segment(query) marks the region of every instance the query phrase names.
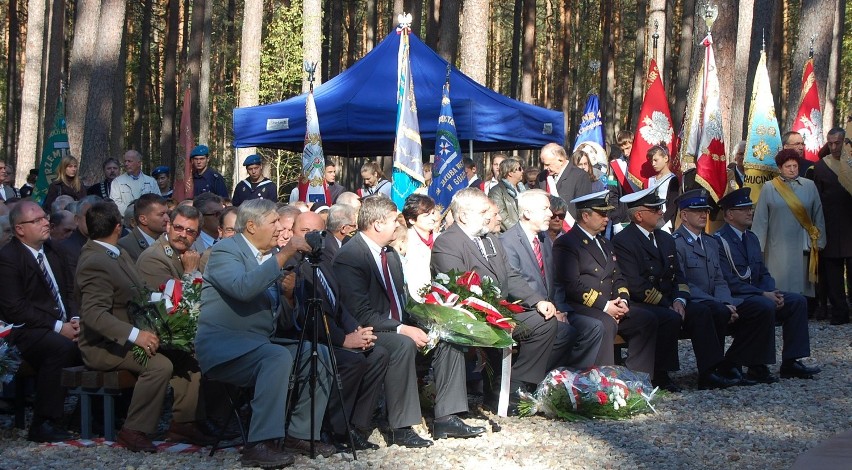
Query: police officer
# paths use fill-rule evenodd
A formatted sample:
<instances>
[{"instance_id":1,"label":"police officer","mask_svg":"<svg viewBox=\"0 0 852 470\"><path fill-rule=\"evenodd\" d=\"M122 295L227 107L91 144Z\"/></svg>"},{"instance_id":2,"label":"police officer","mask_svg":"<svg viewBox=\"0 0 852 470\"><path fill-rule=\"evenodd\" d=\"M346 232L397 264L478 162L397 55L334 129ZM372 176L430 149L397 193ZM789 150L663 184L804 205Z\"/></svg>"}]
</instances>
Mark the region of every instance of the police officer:
<instances>
[{"instance_id":1,"label":"police officer","mask_svg":"<svg viewBox=\"0 0 852 470\"><path fill-rule=\"evenodd\" d=\"M263 176L262 171L262 160L259 155L254 154L248 156L244 161L248 177L237 184L233 193L232 202L233 206L238 206L245 201L255 199L266 199L277 203L277 191L276 186L270 179Z\"/></svg>"},{"instance_id":2,"label":"police officer","mask_svg":"<svg viewBox=\"0 0 852 470\"><path fill-rule=\"evenodd\" d=\"M152 171L152 176L156 181L162 197L168 199L173 197L173 190L170 186L170 168L167 166L158 166Z\"/></svg>"},{"instance_id":3,"label":"police officer","mask_svg":"<svg viewBox=\"0 0 852 470\"><path fill-rule=\"evenodd\" d=\"M228 198L228 192L223 178L221 174L208 167L209 161L209 148L205 145L197 145L191 152L191 161L193 168L194 197L207 192L211 192L223 198Z\"/></svg>"},{"instance_id":4,"label":"police officer","mask_svg":"<svg viewBox=\"0 0 852 470\"><path fill-rule=\"evenodd\" d=\"M725 223L714 235L722 247L721 267L733 295L737 297L746 298L762 303L765 309L774 312L776 323L781 323L783 332L782 363L780 370L781 377L810 379L821 370L817 367L806 366L799 359L810 355L807 310L807 302L804 296L791 292L782 292L776 289L775 282L764 263L761 247L757 235L748 229L751 225L754 213L753 202L750 198L751 188L746 187L732 192L719 201Z\"/></svg>"}]
</instances>

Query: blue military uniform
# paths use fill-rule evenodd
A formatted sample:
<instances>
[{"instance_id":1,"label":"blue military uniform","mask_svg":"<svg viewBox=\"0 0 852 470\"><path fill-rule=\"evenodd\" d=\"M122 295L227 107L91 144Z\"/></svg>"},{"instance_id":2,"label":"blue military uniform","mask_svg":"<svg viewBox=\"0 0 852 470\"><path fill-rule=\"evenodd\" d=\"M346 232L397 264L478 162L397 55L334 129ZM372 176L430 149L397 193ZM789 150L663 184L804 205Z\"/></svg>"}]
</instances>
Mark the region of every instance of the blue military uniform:
<instances>
[{"instance_id":1,"label":"blue military uniform","mask_svg":"<svg viewBox=\"0 0 852 470\"><path fill-rule=\"evenodd\" d=\"M203 193L210 192L218 195L223 198L228 198L228 190L222 175L208 166L201 174L193 172L193 184L194 186L193 197L196 197ZM204 145L197 145L191 152L190 159L200 156L208 156L210 150Z\"/></svg>"},{"instance_id":2,"label":"blue military uniform","mask_svg":"<svg viewBox=\"0 0 852 470\"><path fill-rule=\"evenodd\" d=\"M264 177L260 182L253 183L246 179L239 182L236 186L233 194L232 201L233 206L238 206L246 201L256 199L266 199L276 203L278 198L276 185L269 179ZM258 154L254 154L247 157L244 162L244 166L257 165L262 165L262 159Z\"/></svg>"},{"instance_id":3,"label":"blue military uniform","mask_svg":"<svg viewBox=\"0 0 852 470\"><path fill-rule=\"evenodd\" d=\"M737 297L749 299L762 304L764 309L774 313L775 322L781 324L783 333L782 362L782 375L789 375L784 373L785 363L793 367L791 361L810 356L807 310L807 302L804 296L790 292L782 292L784 304L779 310L772 300L763 296L764 292L776 292L775 282L764 263L761 247L756 234L746 229L743 233L728 224L726 224L713 235L719 242L722 249L720 259L721 268L732 294ZM750 188L743 188L730 193L718 202L722 209L752 208L753 204L750 198ZM795 376L812 375L820 370L808 367L812 372L801 374L791 374ZM796 367L805 367L800 364Z\"/></svg>"}]
</instances>

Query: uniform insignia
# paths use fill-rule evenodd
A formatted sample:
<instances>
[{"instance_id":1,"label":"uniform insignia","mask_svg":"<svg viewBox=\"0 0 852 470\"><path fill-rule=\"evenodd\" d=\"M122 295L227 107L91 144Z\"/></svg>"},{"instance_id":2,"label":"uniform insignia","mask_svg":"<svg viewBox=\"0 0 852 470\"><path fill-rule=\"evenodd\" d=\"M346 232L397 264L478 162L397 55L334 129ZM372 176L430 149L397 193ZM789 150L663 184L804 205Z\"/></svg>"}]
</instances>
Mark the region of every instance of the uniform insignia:
<instances>
[{"instance_id":1,"label":"uniform insignia","mask_svg":"<svg viewBox=\"0 0 852 470\"><path fill-rule=\"evenodd\" d=\"M600 293L592 289L582 295L583 304L588 307L592 307L600 294Z\"/></svg>"},{"instance_id":2,"label":"uniform insignia","mask_svg":"<svg viewBox=\"0 0 852 470\"><path fill-rule=\"evenodd\" d=\"M164 248L165 254L170 258L174 256L174 252L171 246L170 245L166 245Z\"/></svg>"},{"instance_id":3,"label":"uniform insignia","mask_svg":"<svg viewBox=\"0 0 852 470\"><path fill-rule=\"evenodd\" d=\"M589 243L587 239L583 239L583 243L586 244L588 244Z\"/></svg>"},{"instance_id":4,"label":"uniform insignia","mask_svg":"<svg viewBox=\"0 0 852 470\"><path fill-rule=\"evenodd\" d=\"M654 288L645 290L645 296L644 303L655 305L659 304L662 299L662 294Z\"/></svg>"},{"instance_id":5,"label":"uniform insignia","mask_svg":"<svg viewBox=\"0 0 852 470\"><path fill-rule=\"evenodd\" d=\"M620 287L617 289L617 293L621 294L622 293L628 295L629 295L629 290L625 287Z\"/></svg>"},{"instance_id":6,"label":"uniform insignia","mask_svg":"<svg viewBox=\"0 0 852 470\"><path fill-rule=\"evenodd\" d=\"M106 253L110 258L114 259L118 259L119 255L114 252L111 250L107 249L106 252Z\"/></svg>"},{"instance_id":7,"label":"uniform insignia","mask_svg":"<svg viewBox=\"0 0 852 470\"><path fill-rule=\"evenodd\" d=\"M679 291L689 293L690 291L690 290L687 284L678 284L678 289Z\"/></svg>"},{"instance_id":8,"label":"uniform insignia","mask_svg":"<svg viewBox=\"0 0 852 470\"><path fill-rule=\"evenodd\" d=\"M141 248L144 249L148 247L146 240L142 239L143 240L138 240L138 243Z\"/></svg>"}]
</instances>

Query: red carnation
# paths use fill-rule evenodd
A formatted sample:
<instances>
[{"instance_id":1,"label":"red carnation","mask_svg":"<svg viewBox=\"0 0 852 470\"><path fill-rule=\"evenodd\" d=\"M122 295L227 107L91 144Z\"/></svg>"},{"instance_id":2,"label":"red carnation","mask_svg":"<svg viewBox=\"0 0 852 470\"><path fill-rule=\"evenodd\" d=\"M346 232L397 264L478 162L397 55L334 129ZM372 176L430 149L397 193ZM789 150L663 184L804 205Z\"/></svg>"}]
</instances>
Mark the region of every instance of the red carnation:
<instances>
[{"instance_id":1,"label":"red carnation","mask_svg":"<svg viewBox=\"0 0 852 470\"><path fill-rule=\"evenodd\" d=\"M608 400L608 399L607 395L603 392L601 391L597 391L599 392L596 392L597 397L600 404L603 405L607 404Z\"/></svg>"}]
</instances>

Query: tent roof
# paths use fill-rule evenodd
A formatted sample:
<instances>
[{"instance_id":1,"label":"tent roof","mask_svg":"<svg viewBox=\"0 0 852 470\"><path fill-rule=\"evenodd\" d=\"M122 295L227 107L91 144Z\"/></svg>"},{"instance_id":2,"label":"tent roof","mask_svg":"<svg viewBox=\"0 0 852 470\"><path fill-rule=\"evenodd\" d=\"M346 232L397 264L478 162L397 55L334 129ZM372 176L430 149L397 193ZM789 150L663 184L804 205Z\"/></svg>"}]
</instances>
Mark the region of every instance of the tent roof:
<instances>
[{"instance_id":1,"label":"tent roof","mask_svg":"<svg viewBox=\"0 0 852 470\"><path fill-rule=\"evenodd\" d=\"M352 156L376 156L393 154L397 108L397 59L400 35L392 33L369 53L344 72L314 89L324 152L331 155ZM516 149L535 149L551 142L562 144L564 140L564 114L511 99L482 86L453 67L450 80L450 96L459 140L465 152L470 147L467 141L472 140L475 151L496 151ZM304 146L306 93L278 103L235 109L233 116L235 147L256 147L278 148L301 152ZM443 85L446 77L447 62L411 33L410 38L410 58L424 155L433 153Z\"/></svg>"}]
</instances>

